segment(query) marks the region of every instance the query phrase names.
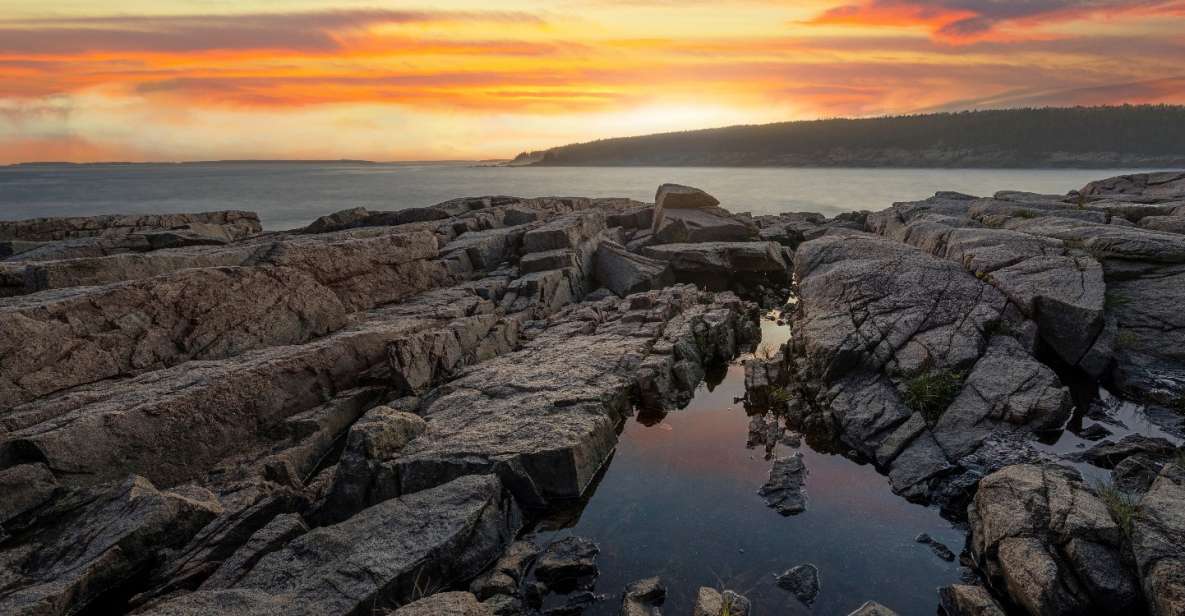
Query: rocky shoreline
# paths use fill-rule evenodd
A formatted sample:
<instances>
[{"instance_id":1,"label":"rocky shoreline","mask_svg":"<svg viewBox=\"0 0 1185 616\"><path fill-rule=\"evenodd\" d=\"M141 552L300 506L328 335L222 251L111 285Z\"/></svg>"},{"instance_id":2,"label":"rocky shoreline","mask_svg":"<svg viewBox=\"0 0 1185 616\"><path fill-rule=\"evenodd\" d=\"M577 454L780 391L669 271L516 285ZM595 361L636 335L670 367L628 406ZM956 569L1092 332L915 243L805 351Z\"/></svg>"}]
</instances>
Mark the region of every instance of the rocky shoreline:
<instances>
[{"instance_id":1,"label":"rocky shoreline","mask_svg":"<svg viewBox=\"0 0 1185 616\"><path fill-rule=\"evenodd\" d=\"M949 614L1185 614L1185 458L1179 451L1185 396L1185 223L1185 172L1110 178L1061 196L1003 192L987 199L947 192L875 213L751 215L731 213L699 189L663 184L653 205L622 199L479 197L393 212L342 210L294 232L264 233L250 212L0 221L0 484L8 497L0 506L0 614L77 614L575 614L615 593L623 614L659 614L667 589L661 579L640 580L624 589L596 589L596 544L575 537L537 546L525 530L540 513L584 496L613 455L621 425L632 414L683 407L710 370L756 349L762 311L779 310L792 333L790 343L745 359L746 405L754 419L751 444L800 438L876 466L904 499L936 506L967 529L968 584L942 588L934 600ZM791 516L809 506L801 457L775 459L763 497L780 513ZM695 614L761 613L732 590L701 588ZM1067 455L1042 444L1063 430L1095 443ZM1134 407L1159 425L1156 435L1123 425L1120 410ZM889 614L889 607L870 602L854 613Z\"/></svg>"}]
</instances>

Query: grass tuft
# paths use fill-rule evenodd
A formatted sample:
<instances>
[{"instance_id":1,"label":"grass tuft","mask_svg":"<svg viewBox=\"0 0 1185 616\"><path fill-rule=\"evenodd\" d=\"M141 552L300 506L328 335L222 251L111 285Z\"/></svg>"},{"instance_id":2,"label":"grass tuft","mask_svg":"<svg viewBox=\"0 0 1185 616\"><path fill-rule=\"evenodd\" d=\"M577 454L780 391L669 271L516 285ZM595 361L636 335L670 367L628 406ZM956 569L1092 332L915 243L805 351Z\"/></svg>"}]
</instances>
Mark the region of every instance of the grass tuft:
<instances>
[{"instance_id":1,"label":"grass tuft","mask_svg":"<svg viewBox=\"0 0 1185 616\"><path fill-rule=\"evenodd\" d=\"M962 372L947 370L931 370L916 375L905 382L904 401L913 410L920 413L932 426L960 392L964 376Z\"/></svg>"},{"instance_id":2,"label":"grass tuft","mask_svg":"<svg viewBox=\"0 0 1185 616\"><path fill-rule=\"evenodd\" d=\"M1130 298L1125 294L1119 291L1109 290L1105 294L1105 298L1104 305L1106 309L1113 309L1130 303Z\"/></svg>"},{"instance_id":3,"label":"grass tuft","mask_svg":"<svg viewBox=\"0 0 1185 616\"><path fill-rule=\"evenodd\" d=\"M1117 488L1113 484L1101 481L1095 484L1095 491L1106 506L1112 518L1119 526L1125 536L1131 536L1134 520L1139 508L1138 499L1134 496Z\"/></svg>"},{"instance_id":4,"label":"grass tuft","mask_svg":"<svg viewBox=\"0 0 1185 616\"><path fill-rule=\"evenodd\" d=\"M761 343L754 353L755 357L764 361L771 361L777 352L776 346L768 343Z\"/></svg>"},{"instance_id":5,"label":"grass tuft","mask_svg":"<svg viewBox=\"0 0 1185 616\"><path fill-rule=\"evenodd\" d=\"M1131 348L1135 346L1138 341L1138 338L1134 332L1123 330L1118 333L1116 337L1116 345L1120 348Z\"/></svg>"},{"instance_id":6,"label":"grass tuft","mask_svg":"<svg viewBox=\"0 0 1185 616\"><path fill-rule=\"evenodd\" d=\"M1012 214L1016 217L1023 219L1032 219L1038 217L1037 213L1031 210L1025 209L1017 210Z\"/></svg>"},{"instance_id":7,"label":"grass tuft","mask_svg":"<svg viewBox=\"0 0 1185 616\"><path fill-rule=\"evenodd\" d=\"M791 399L792 395L788 390L782 387L775 387L770 389L768 396L771 405L781 405L786 403Z\"/></svg>"}]
</instances>

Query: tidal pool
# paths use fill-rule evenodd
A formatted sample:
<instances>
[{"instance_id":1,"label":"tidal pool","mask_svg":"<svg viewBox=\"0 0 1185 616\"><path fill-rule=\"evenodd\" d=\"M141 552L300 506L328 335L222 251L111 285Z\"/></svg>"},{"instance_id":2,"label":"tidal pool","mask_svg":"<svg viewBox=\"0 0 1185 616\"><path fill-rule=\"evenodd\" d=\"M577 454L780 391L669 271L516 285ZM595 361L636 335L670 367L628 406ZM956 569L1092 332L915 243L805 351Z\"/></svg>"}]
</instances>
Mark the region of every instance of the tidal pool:
<instances>
[{"instance_id":1,"label":"tidal pool","mask_svg":"<svg viewBox=\"0 0 1185 616\"><path fill-rule=\"evenodd\" d=\"M635 416L626 423L615 455L582 505L540 520L536 529L543 541L573 534L591 538L601 546L596 590L609 598L584 612L590 616L617 614L622 589L631 581L657 575L665 579L669 592L663 613L689 615L699 586L733 589L749 597L757 614L846 614L872 599L903 614L935 614L938 587L959 581L960 565L942 560L914 538L923 531L959 553L965 536L934 509L912 504L891 493L887 480L873 468L838 455L816 452L804 441L800 448L809 473L806 480L807 511L785 518L767 506L756 491L766 481L772 463L762 446L747 449L749 418L740 399L744 394L744 368L738 361L700 386L688 407L660 416ZM810 608L776 585L774 575L801 563L813 563L820 569L821 591ZM763 342L777 346L787 339L787 330L763 319ZM780 443L773 452L777 456L790 455L795 449Z\"/></svg>"}]
</instances>

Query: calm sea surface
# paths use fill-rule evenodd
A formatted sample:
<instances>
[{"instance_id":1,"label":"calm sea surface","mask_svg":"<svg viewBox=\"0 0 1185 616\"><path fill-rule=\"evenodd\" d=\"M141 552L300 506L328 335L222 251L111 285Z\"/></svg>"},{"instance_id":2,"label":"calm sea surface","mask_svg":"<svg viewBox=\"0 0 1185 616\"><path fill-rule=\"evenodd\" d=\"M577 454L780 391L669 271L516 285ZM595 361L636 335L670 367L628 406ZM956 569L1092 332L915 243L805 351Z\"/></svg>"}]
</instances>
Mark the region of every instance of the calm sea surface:
<instances>
[{"instance_id":1,"label":"calm sea surface","mask_svg":"<svg viewBox=\"0 0 1185 616\"><path fill-rule=\"evenodd\" d=\"M269 231L303 226L324 213L357 206L387 210L430 205L455 197L480 195L626 197L651 201L659 183L680 182L703 188L719 198L725 207L736 212L772 213L794 210L817 211L828 215L851 210L884 208L894 201L924 198L939 190L953 190L985 196L1004 189L1062 193L1096 179L1124 173L1131 170L965 170L931 169L673 168L640 167L584 168L519 168L481 167L470 164L226 164L0 168L0 219L117 213L184 212L217 209L243 209L257 211Z\"/></svg>"}]
</instances>

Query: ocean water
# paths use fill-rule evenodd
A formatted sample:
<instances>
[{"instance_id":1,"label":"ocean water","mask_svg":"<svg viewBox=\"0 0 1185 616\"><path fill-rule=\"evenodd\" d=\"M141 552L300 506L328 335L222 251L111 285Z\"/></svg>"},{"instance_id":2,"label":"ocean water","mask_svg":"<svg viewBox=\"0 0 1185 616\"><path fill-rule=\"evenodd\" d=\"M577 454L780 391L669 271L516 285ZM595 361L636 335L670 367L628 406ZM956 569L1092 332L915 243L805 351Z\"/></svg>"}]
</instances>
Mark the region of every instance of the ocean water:
<instances>
[{"instance_id":1,"label":"ocean water","mask_svg":"<svg viewBox=\"0 0 1185 616\"><path fill-rule=\"evenodd\" d=\"M244 209L258 212L266 230L281 230L302 226L331 211L360 206L382 211L430 205L458 197L479 195L625 197L652 202L657 185L666 182L686 183L709 191L733 212L775 213L783 211L815 211L828 215L859 209L878 210L896 201L925 198L942 189L987 196L1004 189L1061 194L1093 180L1133 171L1123 170L864 169L624 167L581 168L493 167L464 163L412 164L291 163L182 164L176 165L21 166L0 168L0 219L120 213L186 212L219 209Z\"/></svg>"}]
</instances>

